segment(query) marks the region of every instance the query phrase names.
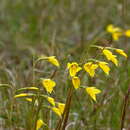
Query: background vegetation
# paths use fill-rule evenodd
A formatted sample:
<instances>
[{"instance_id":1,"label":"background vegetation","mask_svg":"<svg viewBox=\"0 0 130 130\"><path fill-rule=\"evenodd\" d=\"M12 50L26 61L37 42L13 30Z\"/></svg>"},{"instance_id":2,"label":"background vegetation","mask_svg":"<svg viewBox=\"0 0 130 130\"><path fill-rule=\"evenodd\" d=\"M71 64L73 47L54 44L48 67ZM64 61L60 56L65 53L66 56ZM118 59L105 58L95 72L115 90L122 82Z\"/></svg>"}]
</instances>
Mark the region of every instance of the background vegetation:
<instances>
[{"instance_id":1,"label":"background vegetation","mask_svg":"<svg viewBox=\"0 0 130 130\"><path fill-rule=\"evenodd\" d=\"M25 100L17 101L13 99L14 94L17 89L23 87L32 86L33 81L32 78L32 68L33 56L44 54L48 56L55 55L59 60L61 64L61 68L57 72L54 78L57 82L56 93L53 94L53 97L62 102L65 102L66 98L67 85L66 83L67 79L66 77L67 71L65 70L67 62L72 61L84 62L88 57L96 55L98 52L87 47L92 44L98 44L104 46L111 46L123 49L127 52L128 56L130 53L130 39L123 37L117 42L112 41L110 35L106 31L106 27L109 23L123 28L130 29L130 1L126 0L78 0L80 1L72 0L1 0L0 3L0 84L10 84L13 86L13 90L7 89L4 87L0 87L0 128L6 130L19 130L26 129L26 124L29 117L28 114L28 104ZM102 90L102 92L98 97L97 103L91 102L91 101L84 91L76 92L73 98L72 107L68 124L68 130L120 130L122 113L124 98L127 92L130 80L130 61L119 57L120 61L119 67L112 66L111 72L110 76L105 76L103 72L99 72L100 76L98 74L96 79L90 79L87 75L82 78L83 84L91 84L95 83L98 88ZM36 74L36 79L43 77L47 77L52 73L55 68L43 62L37 65ZM126 111L125 126L126 130L130 128L130 116L129 112L130 108L129 103ZM53 129L58 118L54 115L52 115L52 122L51 129ZM42 117L46 118L47 114Z\"/></svg>"}]
</instances>

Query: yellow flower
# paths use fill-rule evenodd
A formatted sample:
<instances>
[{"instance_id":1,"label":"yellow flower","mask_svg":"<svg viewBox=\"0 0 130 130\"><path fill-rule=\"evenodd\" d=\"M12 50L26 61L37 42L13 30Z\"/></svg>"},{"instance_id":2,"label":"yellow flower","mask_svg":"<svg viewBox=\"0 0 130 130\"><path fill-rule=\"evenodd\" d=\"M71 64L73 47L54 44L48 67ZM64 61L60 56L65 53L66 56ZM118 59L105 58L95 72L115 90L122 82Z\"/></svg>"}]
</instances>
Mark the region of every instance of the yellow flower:
<instances>
[{"instance_id":1,"label":"yellow flower","mask_svg":"<svg viewBox=\"0 0 130 130\"><path fill-rule=\"evenodd\" d=\"M94 87L88 87L87 86L86 91L95 102L96 100L96 94L98 94L102 92L98 89Z\"/></svg>"},{"instance_id":2,"label":"yellow flower","mask_svg":"<svg viewBox=\"0 0 130 130\"><path fill-rule=\"evenodd\" d=\"M88 72L91 77L94 77L95 73L95 71L98 67L98 65L91 62L87 62L89 63L84 64L84 68L86 72Z\"/></svg>"},{"instance_id":3,"label":"yellow flower","mask_svg":"<svg viewBox=\"0 0 130 130\"><path fill-rule=\"evenodd\" d=\"M114 27L111 23L109 26L108 24L106 31L107 29L107 32L111 33L113 38L113 39L117 41L119 38L120 37L124 35L128 37L130 37L130 29L129 29L125 31L118 27Z\"/></svg>"},{"instance_id":4,"label":"yellow flower","mask_svg":"<svg viewBox=\"0 0 130 130\"><path fill-rule=\"evenodd\" d=\"M106 31L110 33L121 32L122 31L121 28L117 27L114 27L111 23L110 25L108 25L106 30L108 30Z\"/></svg>"},{"instance_id":5,"label":"yellow flower","mask_svg":"<svg viewBox=\"0 0 130 130\"><path fill-rule=\"evenodd\" d=\"M72 82L75 89L78 89L80 85L80 81L79 77L76 76L72 78Z\"/></svg>"},{"instance_id":6,"label":"yellow flower","mask_svg":"<svg viewBox=\"0 0 130 130\"><path fill-rule=\"evenodd\" d=\"M130 37L130 30L126 30L125 33L126 36L129 37Z\"/></svg>"},{"instance_id":7,"label":"yellow flower","mask_svg":"<svg viewBox=\"0 0 130 130\"><path fill-rule=\"evenodd\" d=\"M119 39L122 35L122 33L120 32L114 32L116 33L112 33L112 38L116 41L120 40Z\"/></svg>"},{"instance_id":8,"label":"yellow flower","mask_svg":"<svg viewBox=\"0 0 130 130\"><path fill-rule=\"evenodd\" d=\"M117 66L118 66L118 60L115 58L118 56L114 55L113 56L111 59L112 62Z\"/></svg>"},{"instance_id":9,"label":"yellow flower","mask_svg":"<svg viewBox=\"0 0 130 130\"><path fill-rule=\"evenodd\" d=\"M40 119L38 120L37 121L36 126L36 130L39 130L43 125L47 125Z\"/></svg>"},{"instance_id":10,"label":"yellow flower","mask_svg":"<svg viewBox=\"0 0 130 130\"><path fill-rule=\"evenodd\" d=\"M25 97L29 95L26 93L20 93L22 94L15 95L14 98Z\"/></svg>"},{"instance_id":11,"label":"yellow flower","mask_svg":"<svg viewBox=\"0 0 130 130\"><path fill-rule=\"evenodd\" d=\"M48 57L44 56L40 56L37 61L42 60L46 60L56 66L59 67L60 65L58 61L55 57L56 56L50 56Z\"/></svg>"},{"instance_id":12,"label":"yellow flower","mask_svg":"<svg viewBox=\"0 0 130 130\"><path fill-rule=\"evenodd\" d=\"M62 103L58 103L58 107L60 111L61 114L63 114L65 106L66 105Z\"/></svg>"},{"instance_id":13,"label":"yellow flower","mask_svg":"<svg viewBox=\"0 0 130 130\"><path fill-rule=\"evenodd\" d=\"M72 77L76 75L82 68L80 67L79 66L76 62L71 62L73 63L69 63L68 62L67 67L69 70L70 76Z\"/></svg>"},{"instance_id":14,"label":"yellow flower","mask_svg":"<svg viewBox=\"0 0 130 130\"><path fill-rule=\"evenodd\" d=\"M118 66L118 60L116 59L116 55L113 55L112 52L106 49L105 50L104 48L103 53L106 57L107 59L111 61L117 66Z\"/></svg>"},{"instance_id":15,"label":"yellow flower","mask_svg":"<svg viewBox=\"0 0 130 130\"><path fill-rule=\"evenodd\" d=\"M106 31L112 34L112 38L116 41L119 40L119 36L120 38L123 34L122 29L118 27L114 27L111 23L110 25L108 25L106 30L108 30Z\"/></svg>"},{"instance_id":16,"label":"yellow flower","mask_svg":"<svg viewBox=\"0 0 130 130\"><path fill-rule=\"evenodd\" d=\"M99 66L108 76L109 74L110 69L108 65L107 64L109 63L103 62L99 62Z\"/></svg>"},{"instance_id":17,"label":"yellow flower","mask_svg":"<svg viewBox=\"0 0 130 130\"><path fill-rule=\"evenodd\" d=\"M59 108L53 107L51 108L53 112L54 112L59 116L61 117L62 114Z\"/></svg>"},{"instance_id":18,"label":"yellow flower","mask_svg":"<svg viewBox=\"0 0 130 130\"><path fill-rule=\"evenodd\" d=\"M53 89L54 88L56 84L53 80L49 79L44 79L43 78L42 83L45 88L47 92L52 93Z\"/></svg>"},{"instance_id":19,"label":"yellow flower","mask_svg":"<svg viewBox=\"0 0 130 130\"><path fill-rule=\"evenodd\" d=\"M119 49L115 49L115 51L121 55L123 55L126 59L128 56L127 55L123 50Z\"/></svg>"},{"instance_id":20,"label":"yellow flower","mask_svg":"<svg viewBox=\"0 0 130 130\"><path fill-rule=\"evenodd\" d=\"M56 56L51 56L47 58L49 62L53 64L58 67L60 66L59 62L58 61L55 57Z\"/></svg>"},{"instance_id":21,"label":"yellow flower","mask_svg":"<svg viewBox=\"0 0 130 130\"><path fill-rule=\"evenodd\" d=\"M51 97L47 97L48 102L54 106L55 106L55 102L54 98Z\"/></svg>"}]
</instances>

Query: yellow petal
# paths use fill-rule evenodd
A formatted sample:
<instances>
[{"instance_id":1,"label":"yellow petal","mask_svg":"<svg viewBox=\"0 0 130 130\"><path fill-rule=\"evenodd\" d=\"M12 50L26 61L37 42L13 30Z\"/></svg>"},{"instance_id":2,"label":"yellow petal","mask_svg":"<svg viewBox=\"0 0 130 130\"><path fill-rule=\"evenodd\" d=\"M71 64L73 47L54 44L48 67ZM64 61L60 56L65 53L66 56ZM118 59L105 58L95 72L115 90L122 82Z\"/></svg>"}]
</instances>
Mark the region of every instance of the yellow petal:
<instances>
[{"instance_id":1,"label":"yellow petal","mask_svg":"<svg viewBox=\"0 0 130 130\"><path fill-rule=\"evenodd\" d=\"M86 91L95 102L96 100L96 94L98 94L102 92L98 89L94 87L88 87L87 86Z\"/></svg>"},{"instance_id":2,"label":"yellow petal","mask_svg":"<svg viewBox=\"0 0 130 130\"><path fill-rule=\"evenodd\" d=\"M38 120L37 121L36 126L36 130L39 130L43 125L47 125L40 119Z\"/></svg>"},{"instance_id":3,"label":"yellow petal","mask_svg":"<svg viewBox=\"0 0 130 130\"><path fill-rule=\"evenodd\" d=\"M66 105L62 103L58 103L58 107L60 111L61 114L63 114L65 106Z\"/></svg>"},{"instance_id":4,"label":"yellow petal","mask_svg":"<svg viewBox=\"0 0 130 130\"><path fill-rule=\"evenodd\" d=\"M80 67L78 67L77 69L77 73L78 72L83 69Z\"/></svg>"},{"instance_id":5,"label":"yellow petal","mask_svg":"<svg viewBox=\"0 0 130 130\"><path fill-rule=\"evenodd\" d=\"M115 55L112 54L112 52L106 49L104 49L103 52L104 56L105 55L107 59L111 61L117 66L118 66L118 60L117 60Z\"/></svg>"},{"instance_id":6,"label":"yellow petal","mask_svg":"<svg viewBox=\"0 0 130 130\"><path fill-rule=\"evenodd\" d=\"M104 48L103 53L106 57L109 61L113 55L112 52L106 49L105 50Z\"/></svg>"},{"instance_id":7,"label":"yellow petal","mask_svg":"<svg viewBox=\"0 0 130 130\"><path fill-rule=\"evenodd\" d=\"M62 114L59 108L53 107L51 108L53 112L54 112L59 116L61 117Z\"/></svg>"},{"instance_id":8,"label":"yellow petal","mask_svg":"<svg viewBox=\"0 0 130 130\"><path fill-rule=\"evenodd\" d=\"M117 67L118 65L118 60L117 60L115 55L114 54L112 58L111 56L111 60Z\"/></svg>"},{"instance_id":9,"label":"yellow petal","mask_svg":"<svg viewBox=\"0 0 130 130\"><path fill-rule=\"evenodd\" d=\"M119 49L115 49L115 51L121 55L123 55L126 59L128 56L127 55L123 50Z\"/></svg>"},{"instance_id":10,"label":"yellow petal","mask_svg":"<svg viewBox=\"0 0 130 130\"><path fill-rule=\"evenodd\" d=\"M46 60L52 64L58 67L60 66L59 62L58 61L55 57L56 56L47 56L49 57L45 56L41 55L43 56L41 56L36 60L38 61L42 60Z\"/></svg>"},{"instance_id":11,"label":"yellow petal","mask_svg":"<svg viewBox=\"0 0 130 130\"><path fill-rule=\"evenodd\" d=\"M71 63L67 63L67 68L69 69L71 67Z\"/></svg>"},{"instance_id":12,"label":"yellow petal","mask_svg":"<svg viewBox=\"0 0 130 130\"><path fill-rule=\"evenodd\" d=\"M116 32L112 34L113 39L116 41L120 40L119 39L122 35L122 33L120 32Z\"/></svg>"},{"instance_id":13,"label":"yellow petal","mask_svg":"<svg viewBox=\"0 0 130 130\"><path fill-rule=\"evenodd\" d=\"M52 93L53 89L54 88L56 84L53 80L49 79L44 79L43 78L42 83L45 88L47 92Z\"/></svg>"},{"instance_id":14,"label":"yellow petal","mask_svg":"<svg viewBox=\"0 0 130 130\"><path fill-rule=\"evenodd\" d=\"M50 56L49 58L48 56L48 61L54 65L58 67L60 66L59 62L58 61L55 57L56 56Z\"/></svg>"},{"instance_id":15,"label":"yellow petal","mask_svg":"<svg viewBox=\"0 0 130 130\"><path fill-rule=\"evenodd\" d=\"M126 30L125 33L126 36L129 37L130 37L130 30Z\"/></svg>"},{"instance_id":16,"label":"yellow petal","mask_svg":"<svg viewBox=\"0 0 130 130\"><path fill-rule=\"evenodd\" d=\"M55 102L54 98L51 97L47 97L48 102L54 106L55 106Z\"/></svg>"},{"instance_id":17,"label":"yellow petal","mask_svg":"<svg viewBox=\"0 0 130 130\"><path fill-rule=\"evenodd\" d=\"M107 26L107 32L111 33L113 38L115 41L119 40L119 39L123 34L123 32L121 28L117 27L115 27L111 24Z\"/></svg>"},{"instance_id":18,"label":"yellow petal","mask_svg":"<svg viewBox=\"0 0 130 130\"><path fill-rule=\"evenodd\" d=\"M76 77L76 76L72 78L72 82L75 89L78 89L80 85L80 81L79 77Z\"/></svg>"},{"instance_id":19,"label":"yellow petal","mask_svg":"<svg viewBox=\"0 0 130 130\"><path fill-rule=\"evenodd\" d=\"M91 77L94 77L95 73L95 71L98 67L98 65L91 62L87 62L89 63L84 64L84 68L86 72L88 72Z\"/></svg>"},{"instance_id":20,"label":"yellow petal","mask_svg":"<svg viewBox=\"0 0 130 130\"><path fill-rule=\"evenodd\" d=\"M67 67L69 70L70 76L72 77L76 75L76 74L83 68L79 67L78 63L74 62L70 63L69 64L68 62Z\"/></svg>"},{"instance_id":21,"label":"yellow petal","mask_svg":"<svg viewBox=\"0 0 130 130\"><path fill-rule=\"evenodd\" d=\"M106 32L113 33L114 26L111 24L109 25L108 25L106 29L108 31Z\"/></svg>"},{"instance_id":22,"label":"yellow petal","mask_svg":"<svg viewBox=\"0 0 130 130\"><path fill-rule=\"evenodd\" d=\"M122 30L122 29L118 27L114 27L114 25L110 24L111 25L108 25L106 30L108 30L106 31L110 33L121 32Z\"/></svg>"},{"instance_id":23,"label":"yellow petal","mask_svg":"<svg viewBox=\"0 0 130 130\"><path fill-rule=\"evenodd\" d=\"M110 69L108 65L107 64L109 63L103 62L99 62L99 65L102 70L108 75L109 75L109 73Z\"/></svg>"}]
</instances>

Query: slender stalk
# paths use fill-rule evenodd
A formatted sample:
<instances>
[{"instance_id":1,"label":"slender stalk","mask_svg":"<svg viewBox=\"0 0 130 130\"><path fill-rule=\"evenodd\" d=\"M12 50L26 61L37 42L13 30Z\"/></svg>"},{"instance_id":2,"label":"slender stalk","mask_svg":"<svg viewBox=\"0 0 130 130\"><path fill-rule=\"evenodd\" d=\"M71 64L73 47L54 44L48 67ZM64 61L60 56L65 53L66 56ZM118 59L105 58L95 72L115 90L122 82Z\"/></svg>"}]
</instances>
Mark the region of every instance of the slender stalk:
<instances>
[{"instance_id":1,"label":"slender stalk","mask_svg":"<svg viewBox=\"0 0 130 130\"><path fill-rule=\"evenodd\" d=\"M124 126L125 119L127 108L129 96L130 91L130 87L129 85L128 90L125 96L123 106L121 120L121 130L123 130ZM123 0L122 3L122 19L124 28L125 30L126 25L127 11L127 0ZM128 45L127 38L125 36L124 42L127 47Z\"/></svg>"},{"instance_id":2,"label":"slender stalk","mask_svg":"<svg viewBox=\"0 0 130 130\"><path fill-rule=\"evenodd\" d=\"M69 98L68 100L70 93L70 88L69 88L67 97L65 105L65 107L62 117L58 122L58 124L55 130L60 130L62 124L65 114L67 107L68 102Z\"/></svg>"},{"instance_id":3,"label":"slender stalk","mask_svg":"<svg viewBox=\"0 0 130 130\"><path fill-rule=\"evenodd\" d=\"M70 87L68 91L67 97L65 105L65 107L62 117L58 122L57 126L55 130L63 130L61 128L64 121L65 124L64 120L68 120L67 119L65 119L69 117L65 117L68 115L67 113L69 113L68 109L70 109L70 102L72 95L73 87ZM67 114L67 115L66 115L66 114Z\"/></svg>"},{"instance_id":4,"label":"slender stalk","mask_svg":"<svg viewBox=\"0 0 130 130\"><path fill-rule=\"evenodd\" d=\"M40 110L42 107L41 108L43 101L41 99L40 100L37 110L35 114L36 115L35 118L34 124L35 122L34 126L34 130L36 130L38 117Z\"/></svg>"},{"instance_id":5,"label":"slender stalk","mask_svg":"<svg viewBox=\"0 0 130 130\"><path fill-rule=\"evenodd\" d=\"M72 98L73 94L73 87L71 87L70 92L70 96L68 101L68 105L66 106L68 106L66 110L66 113L64 118L62 130L65 130L65 126L66 127L69 115L69 114L71 103Z\"/></svg>"},{"instance_id":6,"label":"slender stalk","mask_svg":"<svg viewBox=\"0 0 130 130\"><path fill-rule=\"evenodd\" d=\"M38 95L37 96L33 98L32 103L32 109L30 113L30 114L33 119L33 114L31 113L35 113L36 112L36 118L33 120L35 121L31 120L31 124L32 128L33 129L35 130L36 128L36 124L39 111L39 105L37 111L37 112L35 110L35 102ZM33 86L35 86L35 67L36 63L35 59L35 55L33 52L33 57L32 61L33 59L32 64L32 76L33 82Z\"/></svg>"},{"instance_id":7,"label":"slender stalk","mask_svg":"<svg viewBox=\"0 0 130 130\"><path fill-rule=\"evenodd\" d=\"M123 28L126 29L126 23L127 19L126 21L127 15L127 0L123 0L122 3L122 16ZM127 48L128 46L128 42L126 41L128 41L126 36L125 38L124 36L124 43L126 46Z\"/></svg>"},{"instance_id":8,"label":"slender stalk","mask_svg":"<svg viewBox=\"0 0 130 130\"><path fill-rule=\"evenodd\" d=\"M127 11L127 0L123 0L122 3L122 19L124 27L125 27L126 23Z\"/></svg>"},{"instance_id":9,"label":"slender stalk","mask_svg":"<svg viewBox=\"0 0 130 130\"><path fill-rule=\"evenodd\" d=\"M33 64L32 68L33 78L33 86L35 86L35 57L33 53L33 63L31 64Z\"/></svg>"},{"instance_id":10,"label":"slender stalk","mask_svg":"<svg viewBox=\"0 0 130 130\"><path fill-rule=\"evenodd\" d=\"M124 101L122 112L121 121L121 130L123 130L124 126L125 119L127 108L129 96L130 90L130 85L128 89L128 90L125 96Z\"/></svg>"},{"instance_id":11,"label":"slender stalk","mask_svg":"<svg viewBox=\"0 0 130 130\"><path fill-rule=\"evenodd\" d=\"M125 119L126 113L128 102L130 89L130 85L128 89L128 90L125 96L124 101L122 113L121 122L121 130L123 130L124 126ZM126 23L127 13L127 0L123 0L122 3L122 17L124 29L126 27ZM127 47L128 45L127 38L126 36L124 41L127 48L129 47ZM127 62L128 64L128 61Z\"/></svg>"}]
</instances>

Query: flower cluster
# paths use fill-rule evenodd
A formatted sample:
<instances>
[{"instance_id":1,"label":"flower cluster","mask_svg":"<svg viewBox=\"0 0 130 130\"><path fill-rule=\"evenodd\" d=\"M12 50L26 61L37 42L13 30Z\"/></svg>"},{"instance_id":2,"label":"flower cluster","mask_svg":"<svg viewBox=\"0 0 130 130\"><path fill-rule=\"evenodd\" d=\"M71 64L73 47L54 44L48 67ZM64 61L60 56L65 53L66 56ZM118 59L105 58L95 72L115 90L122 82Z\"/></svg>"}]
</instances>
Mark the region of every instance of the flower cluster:
<instances>
[{"instance_id":1,"label":"flower cluster","mask_svg":"<svg viewBox=\"0 0 130 130\"><path fill-rule=\"evenodd\" d=\"M46 99L51 105L52 106L45 106L50 109L60 117L61 117L64 111L65 105L65 104L60 102L56 102L55 99L47 95L43 95L41 92L40 94L41 90L37 87L25 87L20 89L19 89L15 92L17 93L19 93L15 95L14 98L21 98L21 97L25 98L25 100L30 102L33 103L33 99L35 99L35 101L34 101L36 106L40 105L39 104L38 99L36 97L39 95L42 98ZM55 85L56 87L56 82L51 79L45 79L41 78L41 82L44 89L45 87L45 89L48 94L51 94L53 92ZM56 56L44 57L46 56L41 56L35 61L38 62L40 60L45 60L56 66L56 67L60 67L60 65L58 61L55 57ZM40 119L38 119L36 123L36 130L39 130L43 125L47 125ZM36 91L34 92L38 91L39 94L38 95L36 93L32 93L32 91ZM28 93L24 93L23 91L26 91L27 89ZM28 92L31 91L31 93ZM33 98L34 96L35 98ZM21 92L22 91L22 94Z\"/></svg>"},{"instance_id":2,"label":"flower cluster","mask_svg":"<svg viewBox=\"0 0 130 130\"><path fill-rule=\"evenodd\" d=\"M75 89L78 89L80 86L80 79L77 75L78 72L82 70L82 69L77 62L71 62L73 63L68 63L67 66L68 70L69 68L69 73L72 79L72 83ZM96 100L96 94L97 94L101 92L100 90L95 88L96 87L85 87L86 91L91 97L95 102ZM90 74L90 75L94 75L94 71L97 67L96 63L95 65L90 63L91 65L90 66L88 65L89 66L88 68L86 63L84 66L85 70L87 69Z\"/></svg>"},{"instance_id":3,"label":"flower cluster","mask_svg":"<svg viewBox=\"0 0 130 130\"><path fill-rule=\"evenodd\" d=\"M122 36L130 37L130 29L126 30L122 29L118 27L113 26L115 25L109 24L111 25L108 25L106 30L108 30L106 31L112 34L112 36L113 40L118 41L116 40L120 40L118 39Z\"/></svg>"},{"instance_id":4,"label":"flower cluster","mask_svg":"<svg viewBox=\"0 0 130 130\"><path fill-rule=\"evenodd\" d=\"M95 71L99 68L103 70L106 75L109 75L110 69L110 68L107 62L106 61L102 61L94 59L89 59L91 60L87 59L90 60L84 64L83 67L86 72L93 78L95 75ZM101 50L101 54L105 56L107 60L112 62L113 63L114 63L117 67L119 63L118 62L117 55L113 54L112 50L113 52L114 50L114 52L119 54L125 57L126 58L128 57L126 53L121 49L113 48L109 47L93 46L94 47L95 47ZM74 62L70 63L68 63L67 68L69 69L69 73L71 77L72 81L72 83L75 89L78 89L80 87L82 88L81 84L80 83L80 78L77 76L78 72L82 70L82 66L81 68L78 63ZM98 89L97 88L92 86L93 87L82 87L85 88L86 90L86 91L95 102L96 100L96 94L98 94L102 91Z\"/></svg>"},{"instance_id":5,"label":"flower cluster","mask_svg":"<svg viewBox=\"0 0 130 130\"><path fill-rule=\"evenodd\" d=\"M42 88L33 86L31 87L25 87L17 90L15 95L14 98L17 98L24 97L26 100L27 101L31 103L35 103L36 106L39 106L39 97L44 99L50 104L48 105L44 105L45 108L46 106L49 110L50 109L60 117L63 115L67 105L68 105L67 103L65 104L60 102L56 102L54 98L49 95L54 91L55 86L56 88L56 83L53 79L49 78L41 78L40 80L43 87ZM96 95L102 92L94 86L82 86L81 84L80 77L78 74L80 71L85 70L92 79L95 75L98 68L102 69L103 72L107 75L109 75L110 71L110 68L107 62L106 61L102 61L95 59L88 59L88 61L82 65L81 65L76 62L72 62L67 64L67 68L69 71L69 77L71 78L72 84L75 89L76 90L80 88L83 88L94 101L96 101ZM92 46L101 50L101 54L106 57L107 60L113 62L117 67L119 63L118 62L117 55L113 54L113 52L117 53L125 57L126 58L128 57L126 53L123 50L115 48L98 46ZM40 60L44 60L49 62L53 65L57 67L60 67L59 61L57 60L55 56L45 57L47 56L41 56L35 61L37 62ZM38 119L36 123L36 130L39 130L43 125L47 125L40 119ZM115 29L115 32L113 31L114 33L118 31L121 29L117 28L113 28L113 26L108 28L109 31L112 31L112 29ZM40 89L46 89L44 90L48 93L45 95L44 95L42 90ZM28 90L27 91L27 92L24 91ZM36 98L33 98L34 97Z\"/></svg>"},{"instance_id":6,"label":"flower cluster","mask_svg":"<svg viewBox=\"0 0 130 130\"><path fill-rule=\"evenodd\" d=\"M88 74L92 77L94 77L96 69L99 68L101 68L105 73L105 74L109 75L110 69L110 67L109 67L107 62L103 61L96 60L94 59L89 59L93 61L89 62L88 62L84 64L84 68L87 73L88 71ZM102 55L104 55L108 61L110 61L117 66L118 66L119 62L117 58L117 55L113 54L112 50L113 52L114 50L114 52L119 54L125 57L126 58L128 57L126 53L121 49L120 49L109 47L93 46L94 47L95 47L101 50Z\"/></svg>"}]
</instances>

